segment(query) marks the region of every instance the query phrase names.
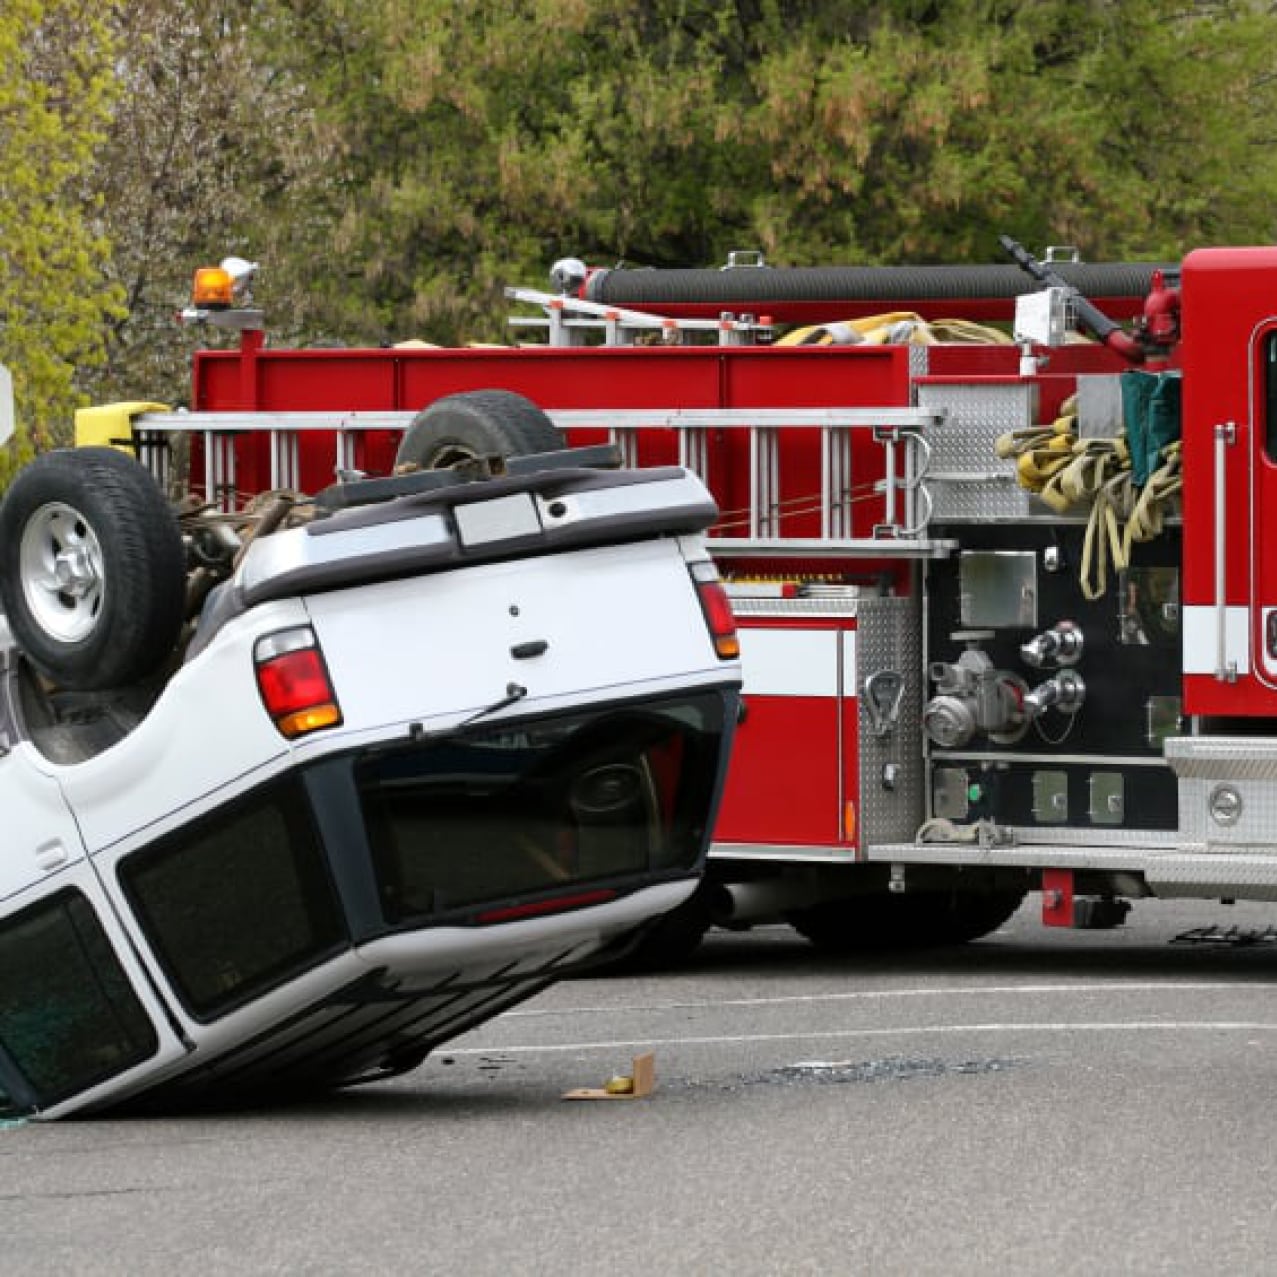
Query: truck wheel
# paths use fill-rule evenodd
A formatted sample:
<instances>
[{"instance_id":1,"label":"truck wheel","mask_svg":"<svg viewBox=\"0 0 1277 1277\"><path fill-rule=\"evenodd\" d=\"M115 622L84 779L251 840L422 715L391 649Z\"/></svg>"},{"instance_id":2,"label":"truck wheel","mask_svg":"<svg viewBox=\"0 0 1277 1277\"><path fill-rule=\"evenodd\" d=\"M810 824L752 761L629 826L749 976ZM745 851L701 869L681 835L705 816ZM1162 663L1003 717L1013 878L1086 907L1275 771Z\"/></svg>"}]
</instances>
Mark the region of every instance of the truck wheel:
<instances>
[{"instance_id":1,"label":"truck wheel","mask_svg":"<svg viewBox=\"0 0 1277 1277\"><path fill-rule=\"evenodd\" d=\"M822 951L834 953L864 952L902 946L904 931L898 897L884 895L852 897L823 903L786 914L786 921L801 935Z\"/></svg>"},{"instance_id":2,"label":"truck wheel","mask_svg":"<svg viewBox=\"0 0 1277 1277\"><path fill-rule=\"evenodd\" d=\"M152 672L174 648L184 614L185 556L176 518L150 473L119 450L97 447L44 453L18 472L0 507L0 597L13 637L35 666L58 685L69 690L100 690L127 685Z\"/></svg>"},{"instance_id":3,"label":"truck wheel","mask_svg":"<svg viewBox=\"0 0 1277 1277\"><path fill-rule=\"evenodd\" d=\"M923 892L903 894L879 893L829 902L789 914L786 920L817 948L827 952L847 953L880 950L929 948L972 941L997 929L1013 915L1025 896L1023 891L980 892Z\"/></svg>"},{"instance_id":4,"label":"truck wheel","mask_svg":"<svg viewBox=\"0 0 1277 1277\"><path fill-rule=\"evenodd\" d=\"M939 937L936 943L945 944L965 943L996 931L1016 913L1027 893L1023 891L997 891L983 894L979 893L963 892L941 895L936 928Z\"/></svg>"},{"instance_id":5,"label":"truck wheel","mask_svg":"<svg viewBox=\"0 0 1277 1277\"><path fill-rule=\"evenodd\" d=\"M459 393L440 399L416 415L404 435L396 455L396 467L414 465L422 469L440 469L479 457L497 455L505 457L562 450L567 444L564 437L547 415L528 399L508 391L494 389Z\"/></svg>"}]
</instances>

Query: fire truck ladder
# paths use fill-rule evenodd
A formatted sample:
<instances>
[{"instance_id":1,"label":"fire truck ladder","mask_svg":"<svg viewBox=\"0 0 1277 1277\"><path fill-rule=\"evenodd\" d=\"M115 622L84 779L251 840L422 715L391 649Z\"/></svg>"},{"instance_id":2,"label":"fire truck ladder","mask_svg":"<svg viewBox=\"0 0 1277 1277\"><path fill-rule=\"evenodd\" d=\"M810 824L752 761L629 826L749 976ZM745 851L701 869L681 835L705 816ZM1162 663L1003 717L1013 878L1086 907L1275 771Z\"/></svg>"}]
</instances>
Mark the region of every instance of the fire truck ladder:
<instances>
[{"instance_id":1,"label":"fire truck ladder","mask_svg":"<svg viewBox=\"0 0 1277 1277\"><path fill-rule=\"evenodd\" d=\"M872 548L878 554L924 557L947 553L950 545L926 539L932 503L924 482L931 453L926 434L943 423L943 411L907 408L752 408L744 409L596 410L555 410L549 414L560 428L606 428L625 465L637 465L640 432L659 429L676 431L679 462L715 490L711 438L721 431L748 431L749 463L749 504L736 518L728 511L719 532L743 524L744 535L712 535L715 552L766 552L800 555L832 549ZM783 525L788 512L782 499L783 436L801 428L819 430L820 450L819 505L819 536L802 538L785 535ZM883 500L883 516L869 538L853 536L853 504L859 499L853 480L853 438L868 432L883 451L882 478L871 485Z\"/></svg>"},{"instance_id":2,"label":"fire truck ladder","mask_svg":"<svg viewBox=\"0 0 1277 1277\"><path fill-rule=\"evenodd\" d=\"M747 431L749 464L748 505L738 512L728 511L711 539L716 553L756 552L802 556L834 549L871 551L877 557L940 557L952 551L952 542L927 538L932 502L925 483L930 456L928 433L944 424L943 410L911 408L740 408L736 409L552 410L548 414L560 429L606 430L625 465L637 466L642 433L657 430L676 433L679 462L714 490L714 441L721 431ZM297 489L301 438L315 430L334 434L334 474L355 471L358 437L366 431L406 430L416 414L409 411L290 412L201 412L143 413L133 420L139 458L163 481L167 480L168 438L174 432L200 432L204 445L204 490L213 506L229 512L237 500L235 439L245 434L267 432L270 437L270 481L272 488ZM802 430L819 431L819 488L797 513L819 512L819 535L800 537L785 534L785 520L795 512L781 496L785 473L783 436ZM882 466L868 484L855 485L852 443L867 436L882 449ZM867 494L881 500L882 516L868 537L853 535L853 506Z\"/></svg>"}]
</instances>

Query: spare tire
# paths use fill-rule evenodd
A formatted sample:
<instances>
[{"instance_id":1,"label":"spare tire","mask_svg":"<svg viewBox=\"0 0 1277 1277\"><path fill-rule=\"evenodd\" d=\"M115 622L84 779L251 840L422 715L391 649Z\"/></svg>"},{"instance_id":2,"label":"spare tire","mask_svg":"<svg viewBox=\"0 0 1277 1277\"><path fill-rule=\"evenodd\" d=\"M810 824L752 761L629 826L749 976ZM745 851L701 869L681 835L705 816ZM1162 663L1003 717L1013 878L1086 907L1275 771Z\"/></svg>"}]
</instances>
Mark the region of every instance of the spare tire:
<instances>
[{"instance_id":1,"label":"spare tire","mask_svg":"<svg viewBox=\"0 0 1277 1277\"><path fill-rule=\"evenodd\" d=\"M115 449L95 447L51 452L39 456L16 475L0 507L0 597L13 637L39 671L63 688L83 692L125 686L153 672L173 650L184 616L185 556L176 518L152 476L139 463Z\"/></svg>"},{"instance_id":2,"label":"spare tire","mask_svg":"<svg viewBox=\"0 0 1277 1277\"><path fill-rule=\"evenodd\" d=\"M440 399L416 415L405 433L396 455L396 467L411 465L424 469L440 469L488 455L506 457L556 451L564 448L567 441L545 412L525 397L505 390L488 389L455 394Z\"/></svg>"}]
</instances>

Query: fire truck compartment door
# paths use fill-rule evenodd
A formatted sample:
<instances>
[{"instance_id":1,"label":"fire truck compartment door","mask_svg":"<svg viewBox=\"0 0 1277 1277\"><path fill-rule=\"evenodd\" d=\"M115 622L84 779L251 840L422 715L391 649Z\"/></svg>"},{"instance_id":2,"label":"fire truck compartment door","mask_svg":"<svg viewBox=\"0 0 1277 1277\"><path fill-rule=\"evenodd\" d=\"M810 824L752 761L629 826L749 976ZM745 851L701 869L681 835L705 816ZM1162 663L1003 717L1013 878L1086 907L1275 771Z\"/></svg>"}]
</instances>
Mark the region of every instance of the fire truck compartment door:
<instances>
[{"instance_id":1,"label":"fire truck compartment door","mask_svg":"<svg viewBox=\"0 0 1277 1277\"><path fill-rule=\"evenodd\" d=\"M715 833L715 841L797 847L844 847L843 806L855 774L854 710L856 630L827 621L775 623L761 620L740 624L744 678L744 716L737 730L723 804Z\"/></svg>"}]
</instances>

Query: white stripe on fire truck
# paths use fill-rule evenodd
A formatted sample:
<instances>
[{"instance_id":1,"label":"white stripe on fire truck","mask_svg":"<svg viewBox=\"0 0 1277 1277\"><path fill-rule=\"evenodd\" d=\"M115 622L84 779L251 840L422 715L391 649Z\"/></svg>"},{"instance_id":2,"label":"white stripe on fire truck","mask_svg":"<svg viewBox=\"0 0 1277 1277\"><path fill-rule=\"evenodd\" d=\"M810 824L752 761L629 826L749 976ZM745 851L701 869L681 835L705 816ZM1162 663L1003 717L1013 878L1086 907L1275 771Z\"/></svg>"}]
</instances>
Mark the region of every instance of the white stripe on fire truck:
<instances>
[{"instance_id":1,"label":"white stripe on fire truck","mask_svg":"<svg viewBox=\"0 0 1277 1277\"><path fill-rule=\"evenodd\" d=\"M856 633L850 630L799 628L769 628L744 626L739 629L745 694L802 697L836 697L844 687L848 696L854 696L856 681Z\"/></svg>"},{"instance_id":2,"label":"white stripe on fire truck","mask_svg":"<svg viewBox=\"0 0 1277 1277\"><path fill-rule=\"evenodd\" d=\"M1215 674L1219 663L1216 607L1212 605L1190 605L1183 608L1183 666L1185 674ZM1225 663L1235 663L1237 675L1247 675L1250 671L1250 610L1243 606L1230 606L1225 609Z\"/></svg>"}]
</instances>

